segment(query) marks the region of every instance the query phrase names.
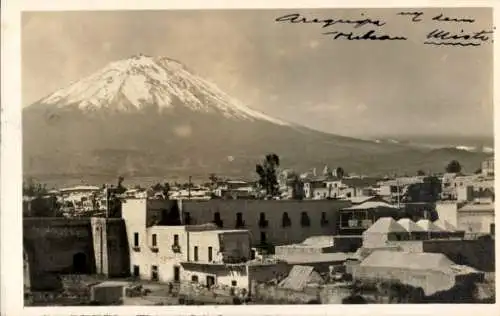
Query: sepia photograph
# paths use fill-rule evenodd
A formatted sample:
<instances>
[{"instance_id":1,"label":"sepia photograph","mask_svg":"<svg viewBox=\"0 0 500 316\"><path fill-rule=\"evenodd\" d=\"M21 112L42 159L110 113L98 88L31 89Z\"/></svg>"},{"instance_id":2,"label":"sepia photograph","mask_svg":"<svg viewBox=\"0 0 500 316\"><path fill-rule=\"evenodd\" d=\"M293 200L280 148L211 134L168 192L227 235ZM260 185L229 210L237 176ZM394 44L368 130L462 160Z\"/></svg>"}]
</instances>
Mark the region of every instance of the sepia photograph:
<instances>
[{"instance_id":1,"label":"sepia photograph","mask_svg":"<svg viewBox=\"0 0 500 316\"><path fill-rule=\"evenodd\" d=\"M75 11L22 11L20 19L22 127L22 248L25 307L106 306L370 304L495 304L494 44L493 7L289 8L273 9L194 9Z\"/></svg>"}]
</instances>

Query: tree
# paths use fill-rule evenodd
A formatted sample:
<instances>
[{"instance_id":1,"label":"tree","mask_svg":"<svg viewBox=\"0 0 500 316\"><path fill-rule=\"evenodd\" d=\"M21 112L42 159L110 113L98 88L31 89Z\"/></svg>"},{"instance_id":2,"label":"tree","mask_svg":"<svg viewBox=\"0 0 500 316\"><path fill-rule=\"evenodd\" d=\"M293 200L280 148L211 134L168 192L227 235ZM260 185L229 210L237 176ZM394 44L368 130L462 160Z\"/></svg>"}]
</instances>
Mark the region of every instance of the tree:
<instances>
[{"instance_id":1,"label":"tree","mask_svg":"<svg viewBox=\"0 0 500 316\"><path fill-rule=\"evenodd\" d=\"M425 172L422 170L418 170L417 172L417 176L425 176Z\"/></svg>"},{"instance_id":2,"label":"tree","mask_svg":"<svg viewBox=\"0 0 500 316\"><path fill-rule=\"evenodd\" d=\"M170 188L170 184L167 182L165 182L162 189L163 194L165 199L169 199Z\"/></svg>"},{"instance_id":3,"label":"tree","mask_svg":"<svg viewBox=\"0 0 500 316\"><path fill-rule=\"evenodd\" d=\"M337 178L341 179L345 176L345 172L343 168L341 167L337 167L335 171L335 174Z\"/></svg>"},{"instance_id":4,"label":"tree","mask_svg":"<svg viewBox=\"0 0 500 316\"><path fill-rule=\"evenodd\" d=\"M48 192L45 184L41 184L36 182L33 178L29 178L24 182L23 183L23 195L33 197L39 197L44 195Z\"/></svg>"},{"instance_id":5,"label":"tree","mask_svg":"<svg viewBox=\"0 0 500 316\"><path fill-rule=\"evenodd\" d=\"M123 185L124 177L119 175L117 183L117 188L116 186L115 192L118 194L122 194L127 190Z\"/></svg>"},{"instance_id":6,"label":"tree","mask_svg":"<svg viewBox=\"0 0 500 316\"><path fill-rule=\"evenodd\" d=\"M214 189L215 189L219 180L217 176L213 173L212 172L209 176L210 184L211 188Z\"/></svg>"},{"instance_id":7,"label":"tree","mask_svg":"<svg viewBox=\"0 0 500 316\"><path fill-rule=\"evenodd\" d=\"M453 160L449 162L445 169L447 173L460 173L462 168L462 167L458 161L457 160Z\"/></svg>"},{"instance_id":8,"label":"tree","mask_svg":"<svg viewBox=\"0 0 500 316\"><path fill-rule=\"evenodd\" d=\"M280 159L276 154L272 153L266 155L262 163L256 165L256 172L259 176L259 183L260 187L266 191L266 196L275 196L279 194L279 187L277 179L277 169L280 164Z\"/></svg>"},{"instance_id":9,"label":"tree","mask_svg":"<svg viewBox=\"0 0 500 316\"><path fill-rule=\"evenodd\" d=\"M155 184L155 185L151 187L154 192L158 192L163 190L163 186L159 183Z\"/></svg>"}]
</instances>

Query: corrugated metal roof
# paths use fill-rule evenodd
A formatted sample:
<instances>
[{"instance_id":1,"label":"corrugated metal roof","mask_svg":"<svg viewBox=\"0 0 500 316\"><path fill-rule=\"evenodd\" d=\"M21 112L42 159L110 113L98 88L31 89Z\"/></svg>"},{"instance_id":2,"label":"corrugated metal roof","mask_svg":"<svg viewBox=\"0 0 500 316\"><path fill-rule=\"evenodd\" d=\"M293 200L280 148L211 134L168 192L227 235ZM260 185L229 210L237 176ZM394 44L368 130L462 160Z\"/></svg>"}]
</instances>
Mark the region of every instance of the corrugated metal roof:
<instances>
[{"instance_id":1,"label":"corrugated metal roof","mask_svg":"<svg viewBox=\"0 0 500 316\"><path fill-rule=\"evenodd\" d=\"M284 280L280 282L279 286L281 287L299 291L304 289L308 283L318 283L322 281L321 276L315 271L313 267L307 266L295 265L291 270L288 276Z\"/></svg>"},{"instance_id":2,"label":"corrugated metal roof","mask_svg":"<svg viewBox=\"0 0 500 316\"><path fill-rule=\"evenodd\" d=\"M397 232L406 233L407 231L404 227L397 223L393 218L389 217L384 217L380 218L365 231L362 233L364 234L379 233L386 233Z\"/></svg>"},{"instance_id":3,"label":"corrugated metal roof","mask_svg":"<svg viewBox=\"0 0 500 316\"><path fill-rule=\"evenodd\" d=\"M429 232L442 232L445 231L430 221L426 219L420 219L416 224L421 227L424 231Z\"/></svg>"},{"instance_id":4,"label":"corrugated metal roof","mask_svg":"<svg viewBox=\"0 0 500 316\"><path fill-rule=\"evenodd\" d=\"M357 205L352 206L348 208L345 208L345 210L357 210L372 209L382 207L388 208L392 208L397 209L398 207L392 205L385 202L377 201L370 201Z\"/></svg>"},{"instance_id":5,"label":"corrugated metal roof","mask_svg":"<svg viewBox=\"0 0 500 316\"><path fill-rule=\"evenodd\" d=\"M443 254L437 253L424 253L406 252L382 250L376 250L360 263L361 266L374 267L381 267L396 268L420 270L427 270L448 272L451 271L451 266L455 264Z\"/></svg>"},{"instance_id":6,"label":"corrugated metal roof","mask_svg":"<svg viewBox=\"0 0 500 316\"><path fill-rule=\"evenodd\" d=\"M424 229L422 228L409 218L404 218L399 220L398 219L397 223L404 227L408 232L424 232Z\"/></svg>"}]
</instances>

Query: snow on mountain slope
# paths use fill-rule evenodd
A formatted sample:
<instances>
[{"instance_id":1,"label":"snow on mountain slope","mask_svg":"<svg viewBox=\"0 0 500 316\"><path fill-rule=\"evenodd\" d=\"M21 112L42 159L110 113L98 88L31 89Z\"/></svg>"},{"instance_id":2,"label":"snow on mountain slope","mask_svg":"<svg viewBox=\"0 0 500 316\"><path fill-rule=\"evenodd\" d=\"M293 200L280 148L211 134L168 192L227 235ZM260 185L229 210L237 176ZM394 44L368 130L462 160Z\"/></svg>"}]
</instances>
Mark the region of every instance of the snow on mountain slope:
<instances>
[{"instance_id":1,"label":"snow on mountain slope","mask_svg":"<svg viewBox=\"0 0 500 316\"><path fill-rule=\"evenodd\" d=\"M146 106L155 105L160 110L171 109L180 104L194 111L209 112L218 112L228 118L250 120L262 120L281 125L291 125L287 123L246 107L237 100L222 92L218 87L193 73L188 71L185 66L178 62L164 57L156 58L142 55L138 55L127 59L110 63L101 70L54 93L39 101L37 104L61 106L76 106L82 110L91 110L105 108L121 111L139 110Z\"/></svg>"}]
</instances>

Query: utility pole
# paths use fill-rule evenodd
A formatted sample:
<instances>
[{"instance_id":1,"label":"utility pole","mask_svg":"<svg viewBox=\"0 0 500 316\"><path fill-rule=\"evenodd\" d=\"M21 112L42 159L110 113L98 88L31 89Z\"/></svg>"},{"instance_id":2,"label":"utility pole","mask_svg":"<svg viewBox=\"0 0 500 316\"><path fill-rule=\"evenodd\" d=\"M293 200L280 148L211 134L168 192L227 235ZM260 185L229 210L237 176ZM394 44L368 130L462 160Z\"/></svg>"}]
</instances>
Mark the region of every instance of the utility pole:
<instances>
[{"instance_id":1,"label":"utility pole","mask_svg":"<svg viewBox=\"0 0 500 316\"><path fill-rule=\"evenodd\" d=\"M400 181L396 180L397 190L397 206L399 210L400 207L400 187L399 182Z\"/></svg>"},{"instance_id":2,"label":"utility pole","mask_svg":"<svg viewBox=\"0 0 500 316\"><path fill-rule=\"evenodd\" d=\"M105 213L105 217L108 218L109 216L109 190L107 184L105 187L105 206L106 208Z\"/></svg>"}]
</instances>

